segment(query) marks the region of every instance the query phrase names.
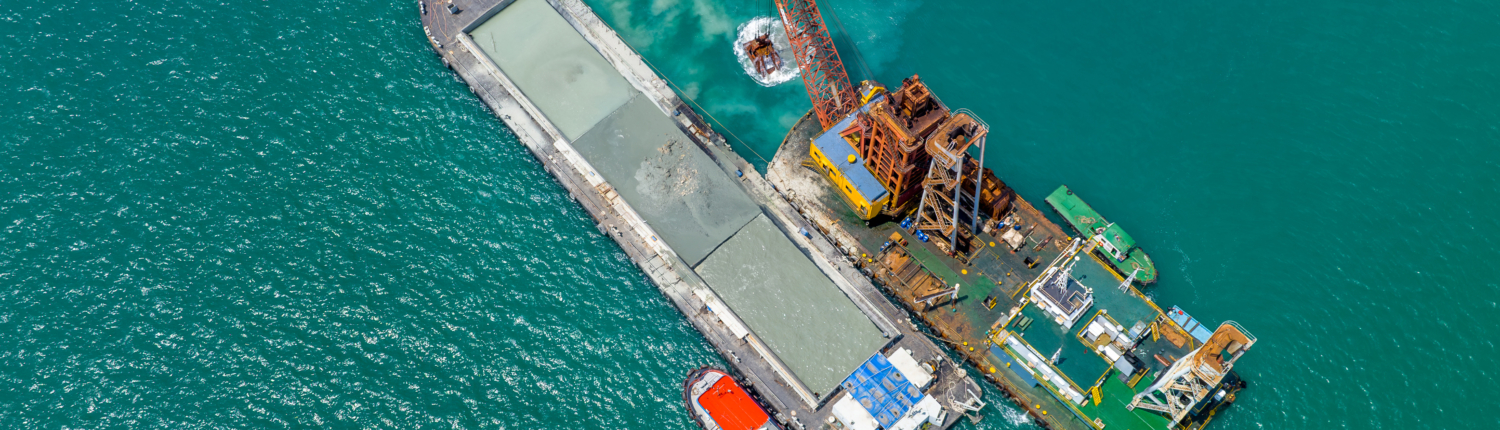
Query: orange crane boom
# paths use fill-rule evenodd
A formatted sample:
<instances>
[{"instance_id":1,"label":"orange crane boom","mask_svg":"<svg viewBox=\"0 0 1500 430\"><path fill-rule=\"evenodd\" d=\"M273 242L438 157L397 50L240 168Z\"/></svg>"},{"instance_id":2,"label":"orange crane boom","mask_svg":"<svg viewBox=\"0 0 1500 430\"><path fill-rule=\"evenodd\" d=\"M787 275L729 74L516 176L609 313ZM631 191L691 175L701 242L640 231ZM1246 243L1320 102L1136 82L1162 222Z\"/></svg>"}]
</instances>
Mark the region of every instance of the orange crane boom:
<instances>
[{"instance_id":1,"label":"orange crane boom","mask_svg":"<svg viewBox=\"0 0 1500 430\"><path fill-rule=\"evenodd\" d=\"M775 0L806 88L821 125L826 129L839 121L856 108L857 96L814 0Z\"/></svg>"}]
</instances>

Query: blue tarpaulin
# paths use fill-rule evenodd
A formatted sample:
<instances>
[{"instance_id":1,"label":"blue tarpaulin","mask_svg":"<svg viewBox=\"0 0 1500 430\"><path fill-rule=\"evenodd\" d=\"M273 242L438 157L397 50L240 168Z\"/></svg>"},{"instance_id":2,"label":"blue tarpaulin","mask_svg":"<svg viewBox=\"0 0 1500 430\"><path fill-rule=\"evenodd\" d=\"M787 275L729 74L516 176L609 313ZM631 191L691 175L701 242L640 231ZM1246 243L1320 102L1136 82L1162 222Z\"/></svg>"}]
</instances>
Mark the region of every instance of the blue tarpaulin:
<instances>
[{"instance_id":1,"label":"blue tarpaulin","mask_svg":"<svg viewBox=\"0 0 1500 430\"><path fill-rule=\"evenodd\" d=\"M861 406L873 416L882 428L888 428L899 419L922 397L922 393L914 386L882 355L876 353L843 381L842 386Z\"/></svg>"}]
</instances>

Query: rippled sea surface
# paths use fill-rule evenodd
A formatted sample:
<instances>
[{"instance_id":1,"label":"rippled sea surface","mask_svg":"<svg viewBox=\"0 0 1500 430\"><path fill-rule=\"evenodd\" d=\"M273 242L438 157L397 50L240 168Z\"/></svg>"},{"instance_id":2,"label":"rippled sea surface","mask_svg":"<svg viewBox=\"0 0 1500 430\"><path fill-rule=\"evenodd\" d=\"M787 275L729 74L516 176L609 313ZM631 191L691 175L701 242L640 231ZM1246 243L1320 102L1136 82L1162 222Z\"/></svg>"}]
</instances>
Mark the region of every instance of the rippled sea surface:
<instances>
[{"instance_id":1,"label":"rippled sea surface","mask_svg":"<svg viewBox=\"0 0 1500 430\"><path fill-rule=\"evenodd\" d=\"M680 405L680 379L690 368L723 361L425 45L414 2L256 1L226 2L6 2L0 5L0 298L0 428L693 428ZM1205 322L1238 320L1262 340L1238 367L1252 385L1213 428L1321 429L1498 428L1500 409L1491 398L1500 362L1500 250L1500 65L1500 6L1485 1L1270 1L1164 5L1110 2L917 1L825 0L852 75L893 83L919 72L950 107L970 107L993 126L990 167L1033 202L1066 182L1138 239L1160 264L1162 281L1150 291L1162 305L1181 305ZM744 76L729 45L738 24L775 12L770 1L590 0L590 4L668 78L722 124L747 159L770 158L787 127L809 107L798 80L765 89ZM982 429L1029 428L1023 416L992 392Z\"/></svg>"}]
</instances>

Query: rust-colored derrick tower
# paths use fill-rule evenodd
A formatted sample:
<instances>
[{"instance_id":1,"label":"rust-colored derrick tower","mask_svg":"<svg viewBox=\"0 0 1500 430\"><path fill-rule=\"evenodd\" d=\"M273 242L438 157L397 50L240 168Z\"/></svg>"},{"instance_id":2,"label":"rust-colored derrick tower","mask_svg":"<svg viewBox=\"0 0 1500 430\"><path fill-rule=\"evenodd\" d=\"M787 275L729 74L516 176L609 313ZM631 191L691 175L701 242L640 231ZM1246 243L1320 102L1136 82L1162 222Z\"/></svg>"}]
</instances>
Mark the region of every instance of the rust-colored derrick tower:
<instances>
[{"instance_id":1,"label":"rust-colored derrick tower","mask_svg":"<svg viewBox=\"0 0 1500 430\"><path fill-rule=\"evenodd\" d=\"M967 255L981 215L981 194L974 191L983 189L982 182L986 179L980 170L982 160L977 161L967 153L971 146L978 145L983 152L989 126L966 110L960 110L927 139L925 146L932 159L923 186L923 194L916 216L916 228L927 233L952 255L959 256Z\"/></svg>"},{"instance_id":2,"label":"rust-colored derrick tower","mask_svg":"<svg viewBox=\"0 0 1500 430\"><path fill-rule=\"evenodd\" d=\"M902 217L924 200L925 189L937 188L944 197L934 196L933 207L969 206L967 210L949 211L946 218L930 215L919 230L942 231L941 237L951 243L959 241L954 226L965 226L970 230L977 228L977 212L994 218L1009 205L1010 193L997 179L977 192L983 181L991 181L994 177L962 151L983 138L983 131L956 150L957 159L944 163L944 169L954 169L957 176L949 180L930 178L929 167L936 166L929 143L936 131L959 129L976 132L972 127L989 128L971 114L954 116L916 75L903 80L901 87L891 93L878 83L866 81L857 95L830 37L815 0L775 0L805 85L820 123L826 132L852 113L857 116L843 129L835 131L854 148L867 168L892 197L882 211L887 215ZM984 211L974 205L976 193L982 198ZM968 196L952 187L967 188Z\"/></svg>"},{"instance_id":3,"label":"rust-colored derrick tower","mask_svg":"<svg viewBox=\"0 0 1500 430\"><path fill-rule=\"evenodd\" d=\"M840 130L840 134L853 145L862 158L867 159L866 166L893 196L886 213L900 214L910 209L920 195L921 186L930 157L922 142L949 116L949 110L921 81L917 75L903 80L902 87L893 93L888 93L878 84L866 83L865 93L870 95L868 106L859 113L860 117L849 129Z\"/></svg>"},{"instance_id":4,"label":"rust-colored derrick tower","mask_svg":"<svg viewBox=\"0 0 1500 430\"><path fill-rule=\"evenodd\" d=\"M776 0L788 39L792 46L795 59L821 125L825 130L842 119L856 107L856 95L822 18L815 0Z\"/></svg>"}]
</instances>

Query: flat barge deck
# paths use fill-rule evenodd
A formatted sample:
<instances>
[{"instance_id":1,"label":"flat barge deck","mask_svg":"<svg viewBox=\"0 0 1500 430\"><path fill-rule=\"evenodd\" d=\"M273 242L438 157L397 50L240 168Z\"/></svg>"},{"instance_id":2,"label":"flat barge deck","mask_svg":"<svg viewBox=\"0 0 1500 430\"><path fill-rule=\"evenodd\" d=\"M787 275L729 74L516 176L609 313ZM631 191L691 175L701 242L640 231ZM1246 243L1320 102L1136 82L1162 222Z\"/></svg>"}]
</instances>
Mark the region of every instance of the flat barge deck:
<instances>
[{"instance_id":1,"label":"flat barge deck","mask_svg":"<svg viewBox=\"0 0 1500 430\"><path fill-rule=\"evenodd\" d=\"M896 222L865 222L809 153L812 141L825 131L811 111L793 126L768 167L767 177L796 208L847 253L860 256L861 269L875 278L890 297L903 305L1044 427L1055 429L1201 429L1245 387L1229 367L1255 340L1233 321L1207 330L1179 309L1162 310L1123 274L1097 256L1088 237L1075 239L1025 199L1015 195L1008 208L994 220L1001 228L974 232L976 250L962 260L951 257L936 242L921 241L919 233ZM1165 397L1173 398L1164 405L1151 402ZM1195 366L1206 371L1184 373Z\"/></svg>"},{"instance_id":2,"label":"flat barge deck","mask_svg":"<svg viewBox=\"0 0 1500 430\"><path fill-rule=\"evenodd\" d=\"M579 0L425 0L419 4L425 34L441 58L596 221L600 232L612 238L683 315L725 358L745 386L769 409L777 422L786 428L887 428L948 427L979 406L980 387L896 305L855 265L857 258L825 236L743 158L733 152L616 33Z\"/></svg>"}]
</instances>

